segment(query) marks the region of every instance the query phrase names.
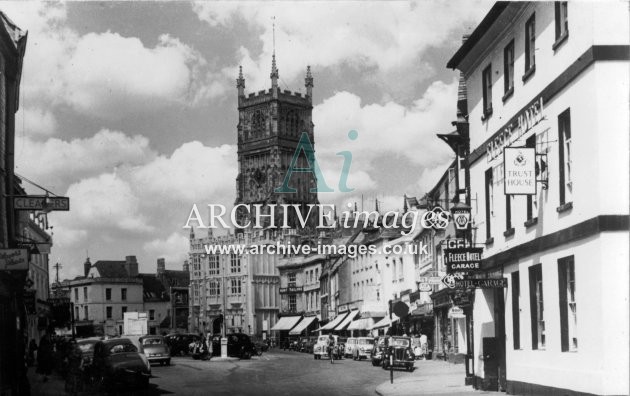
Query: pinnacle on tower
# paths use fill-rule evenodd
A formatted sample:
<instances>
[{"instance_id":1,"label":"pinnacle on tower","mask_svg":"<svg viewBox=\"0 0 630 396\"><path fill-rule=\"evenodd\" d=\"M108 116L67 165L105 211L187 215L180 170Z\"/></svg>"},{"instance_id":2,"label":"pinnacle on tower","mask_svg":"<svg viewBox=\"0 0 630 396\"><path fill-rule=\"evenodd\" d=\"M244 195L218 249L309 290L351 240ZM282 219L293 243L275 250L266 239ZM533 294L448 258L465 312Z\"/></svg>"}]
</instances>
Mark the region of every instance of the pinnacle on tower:
<instances>
[{"instance_id":1,"label":"pinnacle on tower","mask_svg":"<svg viewBox=\"0 0 630 396\"><path fill-rule=\"evenodd\" d=\"M242 70L242 66L239 66L239 73L238 77L236 81L236 85L238 89L238 95L240 96L244 96L245 80L243 76Z\"/></svg>"},{"instance_id":2,"label":"pinnacle on tower","mask_svg":"<svg viewBox=\"0 0 630 396\"><path fill-rule=\"evenodd\" d=\"M305 86L308 87L313 87L313 77L311 73L311 67L307 65L307 69L305 81Z\"/></svg>"},{"instance_id":3,"label":"pinnacle on tower","mask_svg":"<svg viewBox=\"0 0 630 396\"><path fill-rule=\"evenodd\" d=\"M313 78L311 71L310 66L307 66L307 70L305 79L306 95L310 102L312 100Z\"/></svg>"},{"instance_id":4,"label":"pinnacle on tower","mask_svg":"<svg viewBox=\"0 0 630 396\"><path fill-rule=\"evenodd\" d=\"M277 81L279 77L279 72L276 65L275 50L272 56L272 67L270 77L272 81L272 87L277 87Z\"/></svg>"}]
</instances>

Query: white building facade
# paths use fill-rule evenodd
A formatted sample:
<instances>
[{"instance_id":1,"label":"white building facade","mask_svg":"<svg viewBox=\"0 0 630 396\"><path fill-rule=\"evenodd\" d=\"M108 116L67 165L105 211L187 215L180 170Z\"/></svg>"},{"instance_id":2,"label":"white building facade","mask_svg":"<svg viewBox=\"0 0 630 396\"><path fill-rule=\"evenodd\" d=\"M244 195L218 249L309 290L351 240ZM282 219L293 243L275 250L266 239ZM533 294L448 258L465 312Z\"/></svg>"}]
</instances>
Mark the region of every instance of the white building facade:
<instances>
[{"instance_id":1,"label":"white building facade","mask_svg":"<svg viewBox=\"0 0 630 396\"><path fill-rule=\"evenodd\" d=\"M507 289L476 289L474 303L474 371L476 387L507 390L510 394L575 394L602 395L627 394L628 388L628 238L628 163L629 15L627 2L539 2L533 3L497 3L447 65L462 71L466 80L469 113L471 196L477 198L472 207L474 243L485 245L482 267L487 276L507 278ZM508 147L535 147L537 166L535 195L504 195L503 148Z\"/></svg>"}]
</instances>

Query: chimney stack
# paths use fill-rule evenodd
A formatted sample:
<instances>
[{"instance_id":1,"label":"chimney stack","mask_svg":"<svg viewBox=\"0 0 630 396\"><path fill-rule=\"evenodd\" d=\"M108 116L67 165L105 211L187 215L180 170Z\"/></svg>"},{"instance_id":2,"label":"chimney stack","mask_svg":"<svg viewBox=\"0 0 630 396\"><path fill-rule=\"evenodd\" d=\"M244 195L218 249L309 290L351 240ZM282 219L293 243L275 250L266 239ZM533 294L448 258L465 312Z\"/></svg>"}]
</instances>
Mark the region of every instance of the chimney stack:
<instances>
[{"instance_id":1,"label":"chimney stack","mask_svg":"<svg viewBox=\"0 0 630 396\"><path fill-rule=\"evenodd\" d=\"M85 262L84 265L84 276L87 277L90 269L92 265L90 261L89 257L87 257Z\"/></svg>"},{"instance_id":2,"label":"chimney stack","mask_svg":"<svg viewBox=\"0 0 630 396\"><path fill-rule=\"evenodd\" d=\"M159 275L164 273L165 271L165 258L158 258L157 261L157 274Z\"/></svg>"},{"instance_id":3,"label":"chimney stack","mask_svg":"<svg viewBox=\"0 0 630 396\"><path fill-rule=\"evenodd\" d=\"M137 261L136 256L126 256L125 261L125 268L127 272L129 277L137 277L138 275L138 265Z\"/></svg>"}]
</instances>

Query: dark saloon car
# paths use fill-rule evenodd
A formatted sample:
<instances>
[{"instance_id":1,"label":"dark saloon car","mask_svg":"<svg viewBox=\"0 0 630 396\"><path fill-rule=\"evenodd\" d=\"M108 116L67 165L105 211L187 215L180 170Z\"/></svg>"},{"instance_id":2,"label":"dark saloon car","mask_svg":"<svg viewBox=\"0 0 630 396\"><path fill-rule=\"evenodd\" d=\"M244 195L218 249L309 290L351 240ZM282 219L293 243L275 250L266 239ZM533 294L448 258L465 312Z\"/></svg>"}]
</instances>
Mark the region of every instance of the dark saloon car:
<instances>
[{"instance_id":1,"label":"dark saloon car","mask_svg":"<svg viewBox=\"0 0 630 396\"><path fill-rule=\"evenodd\" d=\"M415 356L412 349L412 341L410 337L402 337L394 336L389 338L389 342L382 360L382 365L383 369L389 369L390 367L399 368L404 368L409 371L413 371L414 367Z\"/></svg>"},{"instance_id":2,"label":"dark saloon car","mask_svg":"<svg viewBox=\"0 0 630 396\"><path fill-rule=\"evenodd\" d=\"M77 341L77 345L80 350L82 355L83 365L86 367L90 366L92 363L94 352L95 345L99 342L99 339L83 339Z\"/></svg>"},{"instance_id":3,"label":"dark saloon car","mask_svg":"<svg viewBox=\"0 0 630 396\"><path fill-rule=\"evenodd\" d=\"M109 388L119 384L130 385L138 385L142 387L148 387L151 374L151 370L149 362L146 356L138 351L138 349L128 338L117 338L98 342L94 345L94 354L92 368L93 372L96 376L97 382L102 387Z\"/></svg>"},{"instance_id":4,"label":"dark saloon car","mask_svg":"<svg viewBox=\"0 0 630 396\"><path fill-rule=\"evenodd\" d=\"M249 359L252 355L257 355L258 351L255 344L253 343L248 335L243 333L227 334L227 354L231 357L237 357L241 359ZM212 356L221 356L221 342L220 344L221 335L212 335Z\"/></svg>"},{"instance_id":5,"label":"dark saloon car","mask_svg":"<svg viewBox=\"0 0 630 396\"><path fill-rule=\"evenodd\" d=\"M171 356L186 355L190 353L189 346L193 343L200 339L199 335L186 333L184 334L170 334L164 337L167 345L169 346Z\"/></svg>"},{"instance_id":6,"label":"dark saloon car","mask_svg":"<svg viewBox=\"0 0 630 396\"><path fill-rule=\"evenodd\" d=\"M139 341L142 346L143 351L145 355L148 359L150 363L157 363L169 365L171 360L170 350L163 336L155 335L150 335L141 337Z\"/></svg>"}]
</instances>

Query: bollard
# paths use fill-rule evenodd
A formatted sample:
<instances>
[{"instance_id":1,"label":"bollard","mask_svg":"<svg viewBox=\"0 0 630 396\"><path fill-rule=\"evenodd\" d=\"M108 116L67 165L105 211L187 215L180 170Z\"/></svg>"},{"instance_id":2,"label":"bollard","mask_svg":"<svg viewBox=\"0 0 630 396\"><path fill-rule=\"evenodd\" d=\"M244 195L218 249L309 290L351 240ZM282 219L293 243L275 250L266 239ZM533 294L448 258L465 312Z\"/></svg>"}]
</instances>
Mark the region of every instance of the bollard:
<instances>
[{"instance_id":1,"label":"bollard","mask_svg":"<svg viewBox=\"0 0 630 396\"><path fill-rule=\"evenodd\" d=\"M394 353L390 354L390 383L393 384L393 354Z\"/></svg>"}]
</instances>

